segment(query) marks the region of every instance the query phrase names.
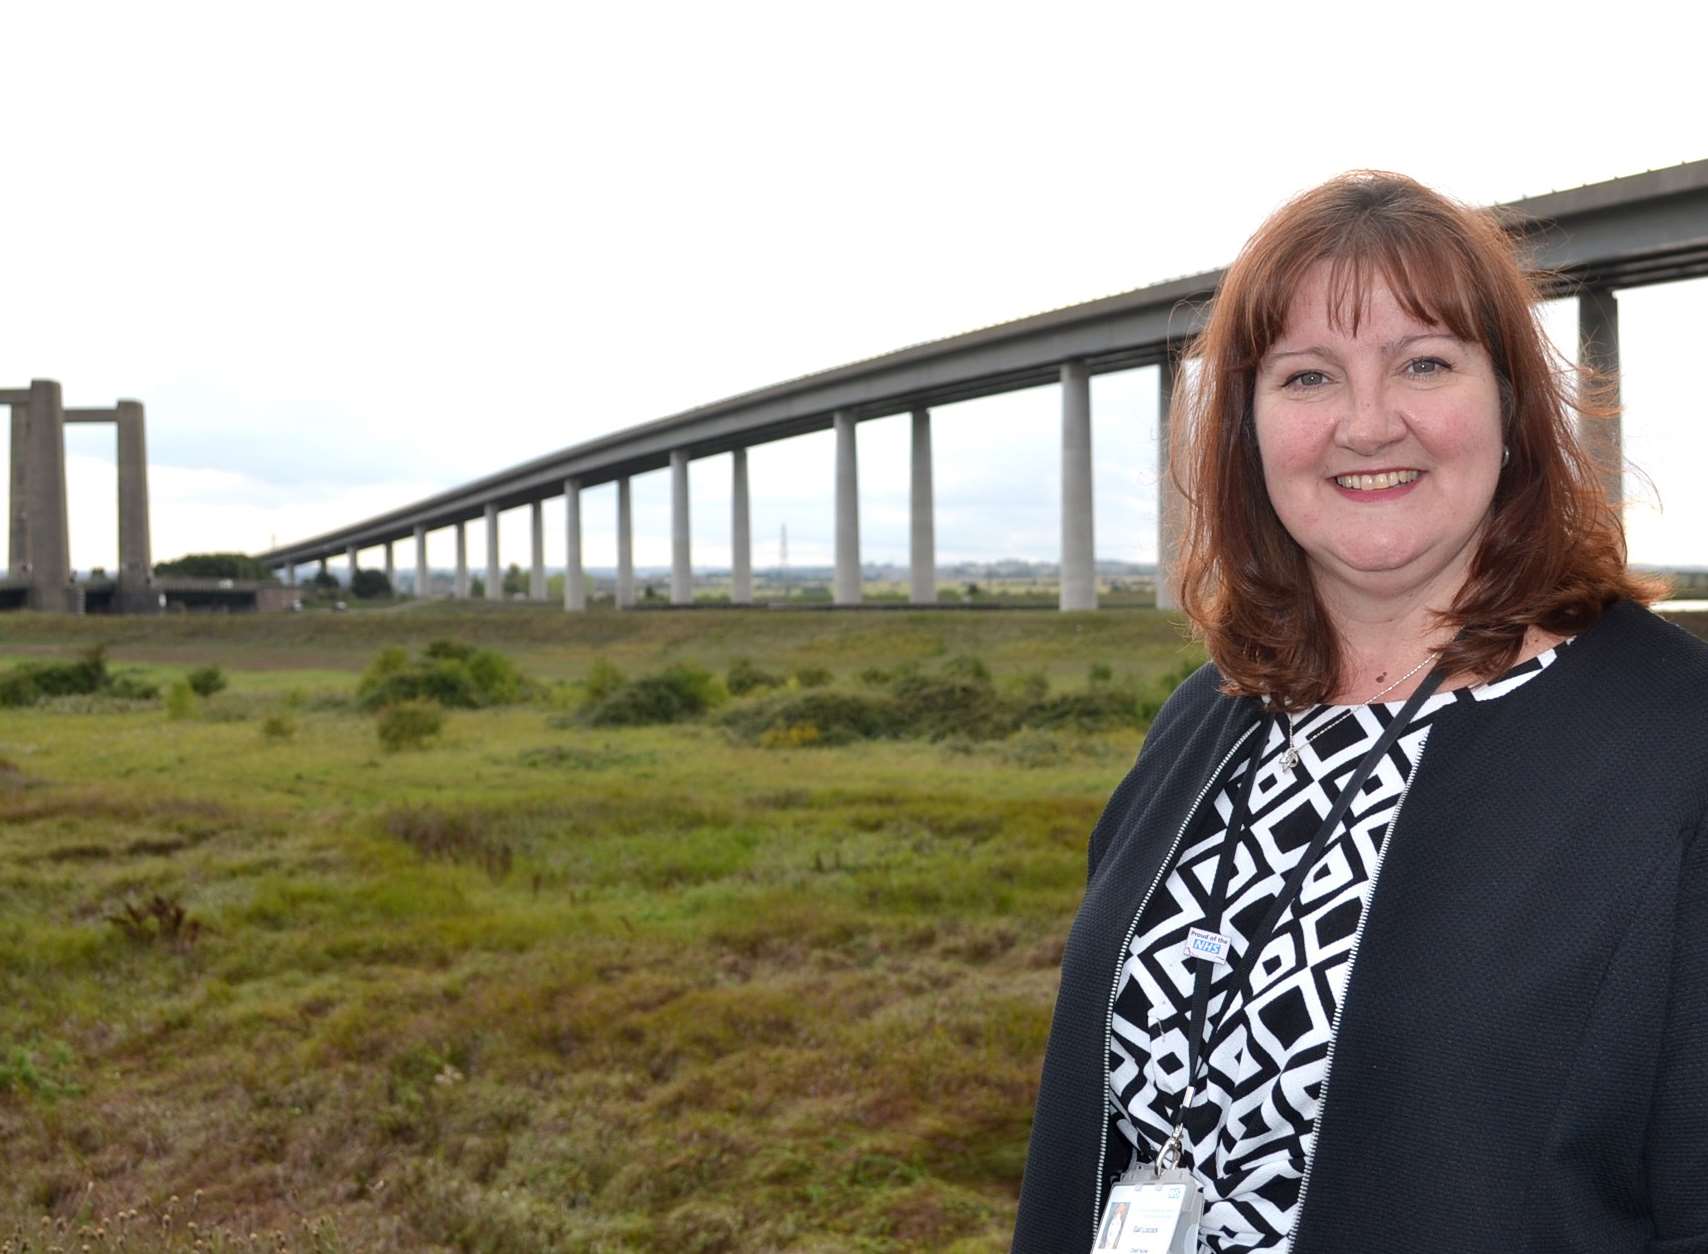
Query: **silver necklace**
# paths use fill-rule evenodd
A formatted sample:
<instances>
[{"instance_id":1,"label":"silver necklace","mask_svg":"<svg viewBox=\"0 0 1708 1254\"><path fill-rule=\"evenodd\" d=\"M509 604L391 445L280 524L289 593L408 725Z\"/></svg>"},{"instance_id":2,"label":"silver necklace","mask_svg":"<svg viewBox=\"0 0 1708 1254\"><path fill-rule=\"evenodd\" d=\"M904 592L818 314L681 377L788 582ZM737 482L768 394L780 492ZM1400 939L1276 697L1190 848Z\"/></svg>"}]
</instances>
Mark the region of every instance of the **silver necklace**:
<instances>
[{"instance_id":1,"label":"silver necklace","mask_svg":"<svg viewBox=\"0 0 1708 1254\"><path fill-rule=\"evenodd\" d=\"M1302 740L1295 742L1291 723L1284 711L1280 711L1287 746L1280 759L1281 768L1291 773L1300 761L1300 750L1312 740L1361 708L1370 706L1424 668L1435 657L1432 652L1405 674L1361 704L1350 706L1328 722L1306 735Z\"/></svg>"}]
</instances>

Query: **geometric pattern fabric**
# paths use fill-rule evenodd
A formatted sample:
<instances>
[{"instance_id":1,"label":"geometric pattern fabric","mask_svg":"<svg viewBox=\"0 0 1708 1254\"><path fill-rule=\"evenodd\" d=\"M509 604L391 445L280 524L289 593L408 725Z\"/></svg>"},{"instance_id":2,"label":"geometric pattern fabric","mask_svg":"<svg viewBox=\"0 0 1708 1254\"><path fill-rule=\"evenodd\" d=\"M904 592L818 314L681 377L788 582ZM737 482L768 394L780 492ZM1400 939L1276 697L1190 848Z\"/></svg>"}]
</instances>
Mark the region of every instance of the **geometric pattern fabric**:
<instances>
[{"instance_id":1,"label":"geometric pattern fabric","mask_svg":"<svg viewBox=\"0 0 1708 1254\"><path fill-rule=\"evenodd\" d=\"M1558 646L1518 665L1489 683L1431 696L1376 766L1268 939L1242 991L1231 987L1251 930L1258 928L1355 767L1401 710L1403 701L1367 706L1321 706L1292 722L1299 760L1290 771L1280 762L1285 745L1272 719L1253 792L1250 823L1240 835L1222 929L1231 941L1230 962L1215 965L1198 1083L1184 1121L1186 1158L1205 1196L1200 1247L1209 1254L1287 1254L1315 1142L1315 1126L1326 1081L1336 1015L1351 975L1362 918L1375 888L1384 841L1422 756L1435 715L1451 703L1493 701L1541 674L1558 656ZM1186 1085L1187 1047L1196 960L1181 956L1188 931L1204 921L1217 863L1250 754L1248 744L1235 755L1213 801L1216 817L1193 844L1185 847L1142 911L1118 985L1108 1061L1111 1124L1138 1162L1151 1162L1174 1129L1167 1120Z\"/></svg>"}]
</instances>

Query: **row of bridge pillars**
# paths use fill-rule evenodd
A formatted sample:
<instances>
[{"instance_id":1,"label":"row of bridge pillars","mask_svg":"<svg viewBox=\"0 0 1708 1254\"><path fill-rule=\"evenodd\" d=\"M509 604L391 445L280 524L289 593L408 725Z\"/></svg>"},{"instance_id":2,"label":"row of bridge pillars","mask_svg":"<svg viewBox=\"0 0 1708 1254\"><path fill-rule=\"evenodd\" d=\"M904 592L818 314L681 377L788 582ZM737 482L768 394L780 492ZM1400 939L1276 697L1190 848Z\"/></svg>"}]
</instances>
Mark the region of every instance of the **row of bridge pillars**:
<instances>
[{"instance_id":1,"label":"row of bridge pillars","mask_svg":"<svg viewBox=\"0 0 1708 1254\"><path fill-rule=\"evenodd\" d=\"M1089 372L1082 362L1062 366L1062 547L1060 608L1093 609L1097 604L1094 558ZM834 604L852 605L862 601L856 417L843 410L834 415L835 465L835 515ZM921 408L911 413L910 534L910 601L920 604L936 603L934 499L930 411ZM693 602L688 450L678 449L669 456L672 529L670 602L684 605ZM754 601L747 448L732 449L731 602L740 605ZM578 611L587 605L582 559L580 480L565 479L567 563L563 607ZM616 605L624 608L635 604L631 479L627 475L616 479L617 542ZM535 601L546 600L543 501L532 501L528 597ZM486 546L484 598L501 600L503 574L498 535L499 505L484 507ZM456 540L452 596L464 600L472 591L465 521L453 524ZM1160 552L1171 552L1179 510L1171 499L1178 496L1165 475L1160 478L1164 505L1159 511ZM1167 467L1168 407L1175 373L1171 362L1159 372L1159 464ZM427 558L427 527L418 524L413 531L416 595L426 595L432 577ZM393 543L383 545L387 581L395 578ZM358 545L345 550L352 578L358 566ZM1159 577L1159 604L1171 605ZM287 567L287 581L295 581L295 566Z\"/></svg>"},{"instance_id":2,"label":"row of bridge pillars","mask_svg":"<svg viewBox=\"0 0 1708 1254\"><path fill-rule=\"evenodd\" d=\"M1089 369L1080 361L1061 366L1061 432L1060 609L1085 610L1097 608ZM835 528L833 603L850 606L862 600L855 415L843 410L833 416L835 459L834 496ZM910 601L924 605L937 601L930 411L921 408L911 414L910 537ZM1157 604L1162 609L1176 606L1168 569L1178 543L1184 503L1170 475L1171 409L1178 364L1169 356L1158 371L1158 543ZM1587 289L1578 296L1579 362L1618 380L1618 311L1611 290ZM670 454L672 525L670 600L677 605L692 602L688 450L677 449ZM747 449L732 450L732 603L749 605L753 600ZM1618 416L1585 423L1580 439L1602 474L1604 490L1616 510L1622 506L1622 434ZM571 611L586 608L581 548L581 482L565 480L567 565L563 606ZM635 603L630 477L617 478L617 606ZM542 501L531 502L532 542L529 597L546 599ZM498 537L498 505L486 505L486 598L503 596ZM465 523L457 522L454 597L467 598L470 587ZM417 595L424 595L430 583L425 526L414 528ZM391 543L385 545L386 574L393 574ZM347 553L352 573L357 569L354 546Z\"/></svg>"},{"instance_id":3,"label":"row of bridge pillars","mask_svg":"<svg viewBox=\"0 0 1708 1254\"><path fill-rule=\"evenodd\" d=\"M65 409L60 383L35 379L27 389L0 389L0 405L10 408L10 463L8 525L8 577L27 585L30 608L76 612L83 603L74 581L69 538L69 514L64 436L67 423L110 423L116 426L118 501L118 555L114 610L143 613L158 607L152 579L144 405L123 399L110 409Z\"/></svg>"}]
</instances>

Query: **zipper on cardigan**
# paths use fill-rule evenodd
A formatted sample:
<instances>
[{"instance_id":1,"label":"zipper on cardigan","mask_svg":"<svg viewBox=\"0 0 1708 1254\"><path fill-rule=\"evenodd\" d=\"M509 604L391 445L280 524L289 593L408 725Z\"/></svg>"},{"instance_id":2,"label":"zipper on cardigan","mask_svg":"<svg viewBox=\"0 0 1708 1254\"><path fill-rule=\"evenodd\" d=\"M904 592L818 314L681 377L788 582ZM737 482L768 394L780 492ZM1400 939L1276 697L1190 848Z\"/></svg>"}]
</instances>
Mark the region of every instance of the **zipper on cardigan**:
<instances>
[{"instance_id":1,"label":"zipper on cardigan","mask_svg":"<svg viewBox=\"0 0 1708 1254\"><path fill-rule=\"evenodd\" d=\"M1355 964L1366 924L1373 908L1380 874L1392 842L1399 817L1422 760L1431 728L1426 727L1384 835L1382 845L1372 869L1370 892L1360 916L1348 954L1347 982L1331 1021L1330 1036L1325 1057L1322 1083L1312 1135L1313 1150L1302 1174L1298 1198L1284 1248L1290 1254L1301 1220L1323 1125L1338 1033L1345 1006L1350 997Z\"/></svg>"},{"instance_id":2,"label":"zipper on cardigan","mask_svg":"<svg viewBox=\"0 0 1708 1254\"><path fill-rule=\"evenodd\" d=\"M1264 726L1264 720L1260 718L1257 724L1243 732L1213 771L1195 799L1134 914L1123 938L1114 980L1110 993L1105 1024L1105 1046L1098 1070L1103 1116L1100 1122L1100 1138L1095 1181L1096 1192L1092 1240L1095 1245L1102 1220L1104 1164L1108 1146L1109 1104L1108 1056L1112 1051L1113 1019L1129 947L1146 906L1171 865L1175 855L1198 809L1245 740L1255 731Z\"/></svg>"}]
</instances>

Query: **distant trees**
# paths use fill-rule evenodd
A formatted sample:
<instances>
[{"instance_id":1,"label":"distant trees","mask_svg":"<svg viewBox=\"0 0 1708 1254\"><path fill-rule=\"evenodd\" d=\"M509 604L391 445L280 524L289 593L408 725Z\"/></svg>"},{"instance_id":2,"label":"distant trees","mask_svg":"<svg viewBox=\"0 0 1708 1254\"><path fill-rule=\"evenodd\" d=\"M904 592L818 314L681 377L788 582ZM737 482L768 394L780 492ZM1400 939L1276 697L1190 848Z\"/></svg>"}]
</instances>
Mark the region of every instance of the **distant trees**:
<instances>
[{"instance_id":1,"label":"distant trees","mask_svg":"<svg viewBox=\"0 0 1708 1254\"><path fill-rule=\"evenodd\" d=\"M501 590L506 599L527 596L529 589L529 579L517 563L511 563L503 575Z\"/></svg>"},{"instance_id":2,"label":"distant trees","mask_svg":"<svg viewBox=\"0 0 1708 1254\"><path fill-rule=\"evenodd\" d=\"M153 570L156 575L257 581L272 583L278 582L275 575L266 565L247 555L233 552L212 552L186 555L173 560L156 563Z\"/></svg>"},{"instance_id":3,"label":"distant trees","mask_svg":"<svg viewBox=\"0 0 1708 1254\"><path fill-rule=\"evenodd\" d=\"M383 570L377 569L358 568L352 575L350 589L351 595L358 599L390 598L393 594L392 584Z\"/></svg>"}]
</instances>

